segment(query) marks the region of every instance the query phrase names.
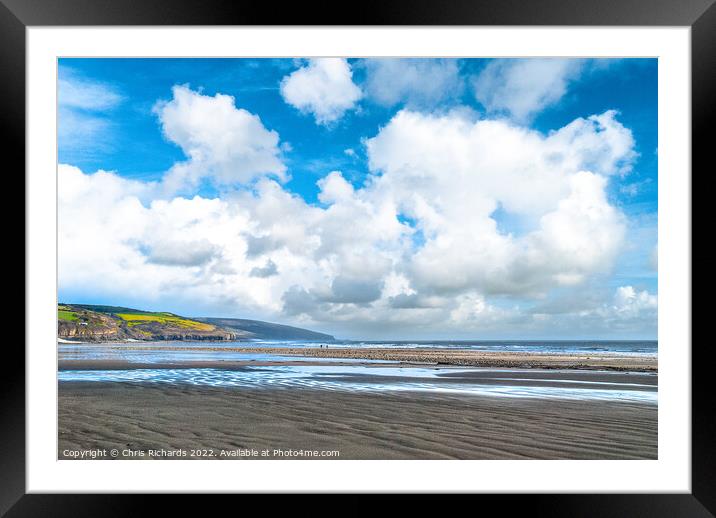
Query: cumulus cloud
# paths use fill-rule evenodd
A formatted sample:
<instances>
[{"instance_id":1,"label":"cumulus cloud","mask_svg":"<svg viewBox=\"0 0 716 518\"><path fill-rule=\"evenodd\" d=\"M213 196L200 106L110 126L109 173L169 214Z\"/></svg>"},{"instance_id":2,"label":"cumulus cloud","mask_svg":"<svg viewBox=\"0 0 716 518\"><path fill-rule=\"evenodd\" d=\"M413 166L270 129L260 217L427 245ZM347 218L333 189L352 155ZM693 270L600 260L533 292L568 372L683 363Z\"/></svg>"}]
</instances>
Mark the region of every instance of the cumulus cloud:
<instances>
[{"instance_id":1,"label":"cumulus cloud","mask_svg":"<svg viewBox=\"0 0 716 518\"><path fill-rule=\"evenodd\" d=\"M158 110L168 136L186 151L190 164L204 164L215 176L254 180L249 186L218 198L157 197L155 186L102 171L89 174L70 166L59 166L60 287L89 285L108 297L129 291L144 299L186 300L208 312L213 306L226 313L285 320L370 334L498 329L500 325L534 326L533 317L513 304L497 304L495 300L537 300L555 289L571 290L608 271L622 246L625 224L623 215L605 196L610 175L626 174L634 158L632 134L620 124L614 111L577 120L547 135L495 120L475 120L463 113L431 115L402 110L365 143L370 173L364 185L352 185L340 171L331 171L318 181L320 205L312 205L287 190L261 166L230 173L229 164L241 162L231 141L241 142L246 126L259 133L263 159L283 175L276 148L279 136L265 129L255 116L235 107L231 97L208 97L179 86L172 101ZM624 290L615 296L609 314L624 321L645 318L654 300L641 292ZM498 210L532 221L531 227L516 234L501 230L495 217ZM209 126L207 118L228 129L229 137Z\"/></svg>"},{"instance_id":2,"label":"cumulus cloud","mask_svg":"<svg viewBox=\"0 0 716 518\"><path fill-rule=\"evenodd\" d=\"M317 58L308 60L307 64L281 79L280 91L285 102L302 112L313 115L317 124L327 125L340 119L346 111L353 109L362 96L360 88L353 82L351 66L346 59L338 58Z\"/></svg>"},{"instance_id":3,"label":"cumulus cloud","mask_svg":"<svg viewBox=\"0 0 716 518\"><path fill-rule=\"evenodd\" d=\"M614 302L611 308L615 316L622 319L637 316L644 312L651 312L656 310L658 302L657 296L650 294L647 290L637 291L633 286L622 286L616 289L614 297Z\"/></svg>"},{"instance_id":4,"label":"cumulus cloud","mask_svg":"<svg viewBox=\"0 0 716 518\"><path fill-rule=\"evenodd\" d=\"M170 200L155 199L146 204L141 201L147 186L104 171L86 174L75 167L60 165L59 170L59 265L61 290L89 285L97 295L109 298L133 296L143 300L184 301L196 302L197 307L208 307L213 304L231 307L240 298L244 310L269 303L273 296L280 297L280 293L270 294L257 278L251 276L252 269L265 267L265 260L246 259L246 242L238 236L251 228L250 218L238 207L219 199L177 197Z\"/></svg>"},{"instance_id":5,"label":"cumulus cloud","mask_svg":"<svg viewBox=\"0 0 716 518\"><path fill-rule=\"evenodd\" d=\"M636 156L633 150L634 142L631 132L620 123L614 111L575 120L564 127L547 135L497 120L473 120L460 113L437 116L402 110L375 137L366 141L370 167L397 184L393 187L409 193L412 184L418 189L455 186L455 196L469 196L473 199L472 210L494 211L496 199L509 211L543 215L570 192L568 176L583 170L605 177L627 172ZM414 206L410 212L422 212L424 218L430 219L425 208ZM408 194L408 198L417 203L417 197ZM484 206L476 206L474 202L485 202Z\"/></svg>"},{"instance_id":6,"label":"cumulus cloud","mask_svg":"<svg viewBox=\"0 0 716 518\"><path fill-rule=\"evenodd\" d=\"M558 102L566 93L570 82L579 77L585 65L585 61L578 59L538 58L520 59L498 59L490 62L473 81L475 96L488 112L506 113L520 122L527 121L539 111Z\"/></svg>"},{"instance_id":7,"label":"cumulus cloud","mask_svg":"<svg viewBox=\"0 0 716 518\"><path fill-rule=\"evenodd\" d=\"M585 294L584 290L568 292L546 304L539 305L524 313L514 320L514 325L520 329L583 337L588 336L613 335L617 332L620 337L643 337L645 330L655 334L658 308L658 297L647 290L640 290L630 285L617 287L610 295L597 288Z\"/></svg>"},{"instance_id":8,"label":"cumulus cloud","mask_svg":"<svg viewBox=\"0 0 716 518\"><path fill-rule=\"evenodd\" d=\"M433 106L462 92L463 84L457 60L453 59L439 59L375 58L363 60L363 64L366 70L366 80L365 85L366 95L377 103L386 106L392 106L402 102L410 106Z\"/></svg>"},{"instance_id":9,"label":"cumulus cloud","mask_svg":"<svg viewBox=\"0 0 716 518\"><path fill-rule=\"evenodd\" d=\"M576 121L547 137L497 121L471 121L453 117L432 117L407 113L397 117L369 145L374 166L383 170L382 184L398 182L397 191L411 193L400 205L427 238L425 245L412 256L409 266L414 286L423 291L445 294L458 294L471 287L485 294L522 296L543 294L553 287L577 285L590 276L608 271L620 249L624 234L624 218L605 196L606 178L621 171L631 160L631 135L614 118L614 113ZM494 217L496 207L531 221L533 229L520 236L499 232ZM595 160L590 149L594 143L603 149L605 160ZM413 153L404 154L395 150L413 149Z\"/></svg>"},{"instance_id":10,"label":"cumulus cloud","mask_svg":"<svg viewBox=\"0 0 716 518\"><path fill-rule=\"evenodd\" d=\"M160 102L154 108L166 138L180 147L189 160L174 165L163 181L163 189L168 193L195 188L202 179L209 179L219 185L247 183L261 176L273 175L282 180L287 180L286 167L282 161L278 133L265 127L258 116L236 106L233 96L218 94L214 96L204 95L185 86L176 86L172 89L173 97L170 101Z\"/></svg>"}]
</instances>

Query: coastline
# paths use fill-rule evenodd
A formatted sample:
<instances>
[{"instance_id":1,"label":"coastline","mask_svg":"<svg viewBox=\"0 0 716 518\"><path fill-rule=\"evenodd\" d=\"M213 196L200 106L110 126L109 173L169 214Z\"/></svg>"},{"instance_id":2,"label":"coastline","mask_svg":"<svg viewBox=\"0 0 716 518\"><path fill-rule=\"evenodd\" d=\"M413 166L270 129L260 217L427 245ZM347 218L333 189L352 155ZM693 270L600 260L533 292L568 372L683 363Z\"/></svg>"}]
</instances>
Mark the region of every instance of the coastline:
<instances>
[{"instance_id":1,"label":"coastline","mask_svg":"<svg viewBox=\"0 0 716 518\"><path fill-rule=\"evenodd\" d=\"M555 354L551 353L478 351L466 349L424 348L331 348L255 347L227 346L223 347L197 346L190 349L196 352L219 352L269 354L280 356L344 359L357 360L379 360L412 364L504 368L520 368L617 371L624 372L658 372L658 360L656 356L644 356L596 353L584 354ZM186 351L185 347L157 344L148 345L116 345L117 348L126 351L158 350L167 351ZM68 360L61 364L67 365Z\"/></svg>"}]
</instances>

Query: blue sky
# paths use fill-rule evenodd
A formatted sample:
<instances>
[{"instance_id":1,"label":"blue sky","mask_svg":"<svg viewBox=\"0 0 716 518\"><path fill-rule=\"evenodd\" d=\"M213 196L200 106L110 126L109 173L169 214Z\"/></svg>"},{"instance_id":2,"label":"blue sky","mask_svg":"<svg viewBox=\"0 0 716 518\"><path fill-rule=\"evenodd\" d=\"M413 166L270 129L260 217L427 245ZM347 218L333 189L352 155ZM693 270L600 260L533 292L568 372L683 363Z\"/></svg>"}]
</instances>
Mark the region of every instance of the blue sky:
<instances>
[{"instance_id":1,"label":"blue sky","mask_svg":"<svg viewBox=\"0 0 716 518\"><path fill-rule=\"evenodd\" d=\"M657 121L657 59L586 60L382 60L214 59L70 59L59 61L60 300L71 302L123 304L193 315L207 314L265 319L305 325L350 337L475 338L656 338ZM125 214L134 235L125 235L106 213L96 216L86 197L107 198L102 210ZM380 227L383 237L356 231L355 243L346 242L347 225ZM182 199L200 214L188 223L172 212ZM84 241L96 232L95 244L115 252L96 255ZM293 234L304 237L305 250L282 234L294 225ZM568 209L589 219L570 229ZM453 278L425 273L442 267L455 268ZM474 212L458 186L475 191ZM86 218L97 222L78 238L75 232ZM361 255L376 259L362 270L355 263ZM462 251L479 259L448 262ZM226 213L204 222L201 215L219 209ZM220 221L231 231L212 236ZM554 237L557 228L562 236L575 235L572 243ZM510 167L510 153L521 155ZM531 162L548 164L531 170Z\"/></svg>"}]
</instances>

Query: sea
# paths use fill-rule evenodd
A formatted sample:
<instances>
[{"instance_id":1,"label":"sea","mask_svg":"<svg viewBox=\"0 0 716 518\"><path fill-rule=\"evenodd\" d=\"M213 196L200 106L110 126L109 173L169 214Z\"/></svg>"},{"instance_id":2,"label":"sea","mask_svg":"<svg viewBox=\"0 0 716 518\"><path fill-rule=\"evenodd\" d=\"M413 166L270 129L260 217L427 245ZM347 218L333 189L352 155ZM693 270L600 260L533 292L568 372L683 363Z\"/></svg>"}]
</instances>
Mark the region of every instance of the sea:
<instances>
[{"instance_id":1,"label":"sea","mask_svg":"<svg viewBox=\"0 0 716 518\"><path fill-rule=\"evenodd\" d=\"M468 349L478 351L513 352L525 352L551 354L578 354L591 353L626 355L656 355L658 351L658 341L608 340L558 340L548 341L526 340L483 340L479 341L449 340L421 341L371 341L339 340L327 342L315 341L257 341L242 343L242 346L311 348L316 347L341 348L421 348Z\"/></svg>"}]
</instances>

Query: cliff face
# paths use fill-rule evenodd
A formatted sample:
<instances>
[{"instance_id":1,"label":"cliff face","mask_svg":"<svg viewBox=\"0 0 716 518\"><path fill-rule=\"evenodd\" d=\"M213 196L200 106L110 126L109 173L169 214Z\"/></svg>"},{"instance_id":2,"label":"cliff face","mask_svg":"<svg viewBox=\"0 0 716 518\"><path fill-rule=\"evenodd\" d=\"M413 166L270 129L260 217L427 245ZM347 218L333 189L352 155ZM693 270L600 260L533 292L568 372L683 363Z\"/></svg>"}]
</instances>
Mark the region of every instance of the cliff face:
<instances>
[{"instance_id":1,"label":"cliff face","mask_svg":"<svg viewBox=\"0 0 716 518\"><path fill-rule=\"evenodd\" d=\"M118 329L88 329L87 327L59 322L58 325L58 336L66 338L85 338L89 339L93 338L114 339L118 339L122 337Z\"/></svg>"},{"instance_id":2,"label":"cliff face","mask_svg":"<svg viewBox=\"0 0 716 518\"><path fill-rule=\"evenodd\" d=\"M70 306L59 306L63 309L58 309L58 336L65 338L80 338L84 340L114 340L127 338L126 334L120 326L119 320L103 314L84 310L74 311Z\"/></svg>"}]
</instances>

